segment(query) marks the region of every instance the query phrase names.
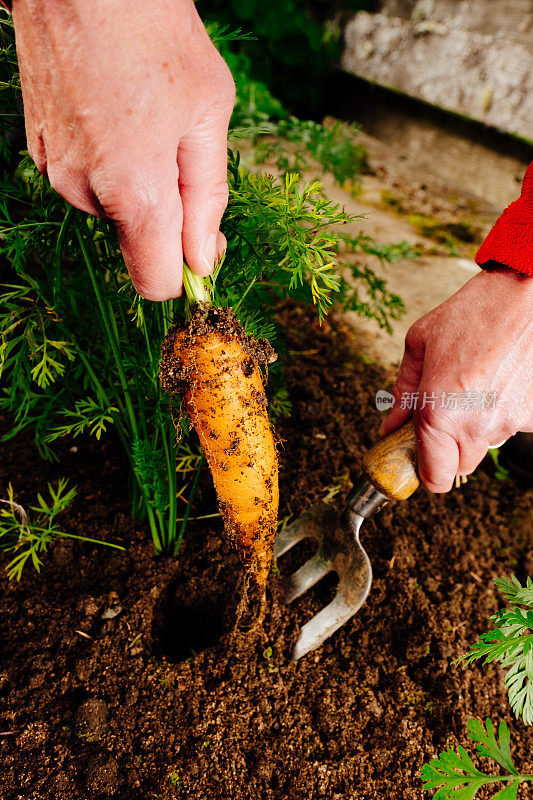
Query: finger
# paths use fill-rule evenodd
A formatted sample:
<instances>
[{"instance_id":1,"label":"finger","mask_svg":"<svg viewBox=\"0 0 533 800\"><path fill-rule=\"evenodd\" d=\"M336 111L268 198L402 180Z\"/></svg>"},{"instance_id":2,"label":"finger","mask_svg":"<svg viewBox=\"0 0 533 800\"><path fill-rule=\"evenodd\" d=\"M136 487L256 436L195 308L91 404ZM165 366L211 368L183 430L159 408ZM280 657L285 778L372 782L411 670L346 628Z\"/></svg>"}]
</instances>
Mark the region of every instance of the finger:
<instances>
[{"instance_id":1,"label":"finger","mask_svg":"<svg viewBox=\"0 0 533 800\"><path fill-rule=\"evenodd\" d=\"M103 211L97 199L92 191L86 174L75 168L67 168L59 166L53 163L49 163L41 172L46 172L51 185L57 193L61 195L69 204L87 213L99 216L104 216Z\"/></svg>"},{"instance_id":2,"label":"finger","mask_svg":"<svg viewBox=\"0 0 533 800\"><path fill-rule=\"evenodd\" d=\"M404 354L393 392L395 399L395 404L388 412L380 427L379 433L383 436L387 435L402 425L412 416L417 404L416 394L418 391L423 369L425 346L423 337L416 325L411 328L406 336Z\"/></svg>"},{"instance_id":3,"label":"finger","mask_svg":"<svg viewBox=\"0 0 533 800\"><path fill-rule=\"evenodd\" d=\"M32 74L43 76L47 73L40 57L41 49L35 35L34 26L25 19L29 9L18 5L12 12L16 27L16 43L22 94L27 146L28 152L40 173L45 175L47 163L46 150L43 138L43 121L45 117L43 102L47 95L46 91L40 91L41 86L35 87L32 78Z\"/></svg>"},{"instance_id":4,"label":"finger","mask_svg":"<svg viewBox=\"0 0 533 800\"><path fill-rule=\"evenodd\" d=\"M484 441L482 442L465 442L459 441L459 462L457 472L466 475L473 473L486 455L488 450L488 443Z\"/></svg>"},{"instance_id":5,"label":"finger","mask_svg":"<svg viewBox=\"0 0 533 800\"><path fill-rule=\"evenodd\" d=\"M416 412L414 416L415 431L417 438L417 464L419 477L429 491L437 493L448 492L452 487L456 475L459 471L459 447L455 439L449 434L432 426Z\"/></svg>"},{"instance_id":6,"label":"finger","mask_svg":"<svg viewBox=\"0 0 533 800\"><path fill-rule=\"evenodd\" d=\"M26 122L26 136L28 153L34 162L39 172L43 175L47 175L47 162L45 146L42 135L35 131L33 127Z\"/></svg>"},{"instance_id":7,"label":"finger","mask_svg":"<svg viewBox=\"0 0 533 800\"><path fill-rule=\"evenodd\" d=\"M114 176L110 188L102 186L102 179L93 184L94 191L107 217L114 220L123 257L136 291L148 300L163 301L180 296L182 291L182 265L183 261L181 239L182 210L178 186L177 166L167 170L146 170L147 179L140 175L132 176L130 171L122 182Z\"/></svg>"},{"instance_id":8,"label":"finger","mask_svg":"<svg viewBox=\"0 0 533 800\"><path fill-rule=\"evenodd\" d=\"M219 231L217 237L217 261L220 260L225 253L227 248L227 240L224 234Z\"/></svg>"},{"instance_id":9,"label":"finger","mask_svg":"<svg viewBox=\"0 0 533 800\"><path fill-rule=\"evenodd\" d=\"M208 275L212 270L221 253L218 236L221 219L228 201L227 168L227 128L229 117L216 115L205 120L181 140L178 151L179 181L180 193L183 206L183 223L182 242L185 259L195 273L202 276Z\"/></svg>"}]
</instances>

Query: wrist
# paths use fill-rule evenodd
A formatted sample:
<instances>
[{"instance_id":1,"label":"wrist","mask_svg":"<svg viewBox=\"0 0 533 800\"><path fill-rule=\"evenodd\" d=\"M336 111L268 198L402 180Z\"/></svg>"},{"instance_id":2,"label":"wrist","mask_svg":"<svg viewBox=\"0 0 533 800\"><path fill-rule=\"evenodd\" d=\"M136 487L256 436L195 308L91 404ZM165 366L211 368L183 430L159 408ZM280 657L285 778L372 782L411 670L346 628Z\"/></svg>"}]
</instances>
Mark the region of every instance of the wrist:
<instances>
[{"instance_id":1,"label":"wrist","mask_svg":"<svg viewBox=\"0 0 533 800\"><path fill-rule=\"evenodd\" d=\"M516 275L528 278L532 276L530 276L519 272L513 268L494 260L491 260L484 263L482 269L487 272L493 273L510 274Z\"/></svg>"},{"instance_id":2,"label":"wrist","mask_svg":"<svg viewBox=\"0 0 533 800\"><path fill-rule=\"evenodd\" d=\"M491 261L484 265L484 269L474 278L484 289L497 298L500 295L502 300L512 296L531 303L531 315L533 318L533 276L524 274L495 261Z\"/></svg>"}]
</instances>

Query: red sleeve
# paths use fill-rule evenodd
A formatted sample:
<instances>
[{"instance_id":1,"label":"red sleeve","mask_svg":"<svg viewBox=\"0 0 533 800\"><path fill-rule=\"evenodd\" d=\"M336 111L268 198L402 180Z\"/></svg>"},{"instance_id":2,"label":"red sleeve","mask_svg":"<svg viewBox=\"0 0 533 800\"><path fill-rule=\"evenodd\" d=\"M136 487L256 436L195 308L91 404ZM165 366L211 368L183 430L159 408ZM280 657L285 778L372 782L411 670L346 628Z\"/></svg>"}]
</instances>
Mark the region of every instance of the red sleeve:
<instances>
[{"instance_id":1,"label":"red sleeve","mask_svg":"<svg viewBox=\"0 0 533 800\"><path fill-rule=\"evenodd\" d=\"M533 276L533 162L528 169L524 178L521 195L519 199L514 202L505 210L492 229L476 254L476 263L482 267L489 262L497 262L524 274Z\"/></svg>"}]
</instances>

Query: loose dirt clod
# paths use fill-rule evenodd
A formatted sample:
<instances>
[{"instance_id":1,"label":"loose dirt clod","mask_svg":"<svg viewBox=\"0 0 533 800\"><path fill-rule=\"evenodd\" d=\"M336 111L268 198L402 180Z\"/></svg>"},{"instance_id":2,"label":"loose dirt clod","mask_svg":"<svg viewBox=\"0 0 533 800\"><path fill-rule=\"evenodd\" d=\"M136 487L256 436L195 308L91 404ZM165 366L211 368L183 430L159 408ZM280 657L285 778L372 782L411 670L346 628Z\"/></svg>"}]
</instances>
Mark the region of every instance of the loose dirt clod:
<instances>
[{"instance_id":1,"label":"loose dirt clod","mask_svg":"<svg viewBox=\"0 0 533 800\"><path fill-rule=\"evenodd\" d=\"M100 698L91 697L80 705L76 711L75 720L75 728L77 736L85 738L89 741L95 741L101 738L105 734L108 729L108 711L106 703Z\"/></svg>"}]
</instances>

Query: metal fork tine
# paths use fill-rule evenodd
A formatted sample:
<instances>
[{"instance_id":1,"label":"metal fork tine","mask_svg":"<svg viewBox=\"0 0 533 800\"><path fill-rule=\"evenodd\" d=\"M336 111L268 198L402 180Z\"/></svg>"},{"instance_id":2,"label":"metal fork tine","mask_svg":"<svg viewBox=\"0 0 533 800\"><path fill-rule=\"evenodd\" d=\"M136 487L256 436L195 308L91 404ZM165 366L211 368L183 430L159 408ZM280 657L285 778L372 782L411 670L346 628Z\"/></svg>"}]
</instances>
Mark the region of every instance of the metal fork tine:
<instances>
[{"instance_id":1,"label":"metal fork tine","mask_svg":"<svg viewBox=\"0 0 533 800\"><path fill-rule=\"evenodd\" d=\"M362 523L378 511L392 499L406 499L418 488L419 480L416 471L416 439L412 419L377 445L365 455L363 473L347 497L343 511L339 514L323 501L307 511L277 538L275 555L279 557L307 535L319 542L318 552L288 579L285 586L285 602L289 603L298 597L330 571L336 572L339 578L336 595L331 602L303 626L295 645L292 658L296 661L310 651L318 647L358 611L367 598L372 582L372 571L369 557L361 543L359 534Z\"/></svg>"},{"instance_id":2,"label":"metal fork tine","mask_svg":"<svg viewBox=\"0 0 533 800\"><path fill-rule=\"evenodd\" d=\"M302 627L292 655L292 660L296 661L304 655L319 646L340 627L354 615L364 602L366 594L357 605L347 603L342 592L341 586L332 601Z\"/></svg>"},{"instance_id":3,"label":"metal fork tine","mask_svg":"<svg viewBox=\"0 0 533 800\"><path fill-rule=\"evenodd\" d=\"M359 530L364 517L350 508L340 515L324 502L311 508L278 535L275 545L275 556L280 557L296 544L306 538L313 539L319 543L318 551L286 580L284 586L284 603L290 603L299 597L331 571L338 575L339 581L334 599L302 627L292 657L295 661L321 644L357 612L366 599L371 585L372 573L369 559L359 540Z\"/></svg>"},{"instance_id":4,"label":"metal fork tine","mask_svg":"<svg viewBox=\"0 0 533 800\"><path fill-rule=\"evenodd\" d=\"M274 549L274 554L275 558L279 558L291 549L296 544L306 538L309 538L309 535L301 525L296 526L289 526L277 535L275 542Z\"/></svg>"},{"instance_id":5,"label":"metal fork tine","mask_svg":"<svg viewBox=\"0 0 533 800\"><path fill-rule=\"evenodd\" d=\"M307 561L294 573L288 578L285 587L285 603L289 604L313 586L332 569L331 561L319 552Z\"/></svg>"}]
</instances>

